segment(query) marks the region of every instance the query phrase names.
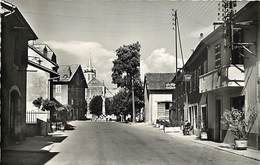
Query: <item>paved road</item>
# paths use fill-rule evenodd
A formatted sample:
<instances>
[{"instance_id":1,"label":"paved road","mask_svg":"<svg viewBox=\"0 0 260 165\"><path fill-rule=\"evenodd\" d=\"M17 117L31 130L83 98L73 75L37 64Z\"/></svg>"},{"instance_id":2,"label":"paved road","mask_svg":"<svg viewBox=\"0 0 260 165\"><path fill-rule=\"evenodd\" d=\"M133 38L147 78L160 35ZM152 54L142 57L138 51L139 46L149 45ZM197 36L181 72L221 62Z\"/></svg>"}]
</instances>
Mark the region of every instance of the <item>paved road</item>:
<instances>
[{"instance_id":1,"label":"paved road","mask_svg":"<svg viewBox=\"0 0 260 165\"><path fill-rule=\"evenodd\" d=\"M132 125L109 122L110 123L100 123L102 122L93 123L81 121L81 122L72 123L77 126L77 129L66 133L68 137L60 143L55 144L51 151L54 152L59 152L54 157L47 162L48 165L65 165L69 164L74 165L139 165L143 164L152 165L186 165L190 164L197 165L203 164L218 165L231 165L242 165L251 164L253 165L260 164L260 162L225 152L206 146L189 141L171 137L151 127L139 125Z\"/></svg>"}]
</instances>

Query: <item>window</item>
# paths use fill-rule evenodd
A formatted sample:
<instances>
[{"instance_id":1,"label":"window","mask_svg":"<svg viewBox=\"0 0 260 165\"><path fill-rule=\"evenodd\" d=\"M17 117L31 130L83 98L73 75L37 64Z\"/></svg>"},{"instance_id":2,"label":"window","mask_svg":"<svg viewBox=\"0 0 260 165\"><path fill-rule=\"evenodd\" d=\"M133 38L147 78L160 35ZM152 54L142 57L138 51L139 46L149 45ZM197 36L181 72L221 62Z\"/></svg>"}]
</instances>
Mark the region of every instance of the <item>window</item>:
<instances>
[{"instance_id":1,"label":"window","mask_svg":"<svg viewBox=\"0 0 260 165\"><path fill-rule=\"evenodd\" d=\"M165 105L165 109L169 109L170 105L169 102L166 102Z\"/></svg>"},{"instance_id":2,"label":"window","mask_svg":"<svg viewBox=\"0 0 260 165\"><path fill-rule=\"evenodd\" d=\"M56 85L55 88L56 86L55 92L57 93L61 93L61 85Z\"/></svg>"},{"instance_id":3,"label":"window","mask_svg":"<svg viewBox=\"0 0 260 165\"><path fill-rule=\"evenodd\" d=\"M243 57L244 53L244 49L241 47L234 47L233 51L232 49L232 54L231 58L232 60L232 64L244 64L244 59ZM242 43L243 41L243 30L237 30L239 31L235 31L233 37L234 35L233 39L234 43Z\"/></svg>"},{"instance_id":4,"label":"window","mask_svg":"<svg viewBox=\"0 0 260 165\"><path fill-rule=\"evenodd\" d=\"M207 73L208 72L207 67L207 61L206 59L203 63L203 74Z\"/></svg>"},{"instance_id":5,"label":"window","mask_svg":"<svg viewBox=\"0 0 260 165\"><path fill-rule=\"evenodd\" d=\"M218 43L215 47L215 52L214 50L215 54L215 68L217 68L221 67L221 45L219 44Z\"/></svg>"}]
</instances>

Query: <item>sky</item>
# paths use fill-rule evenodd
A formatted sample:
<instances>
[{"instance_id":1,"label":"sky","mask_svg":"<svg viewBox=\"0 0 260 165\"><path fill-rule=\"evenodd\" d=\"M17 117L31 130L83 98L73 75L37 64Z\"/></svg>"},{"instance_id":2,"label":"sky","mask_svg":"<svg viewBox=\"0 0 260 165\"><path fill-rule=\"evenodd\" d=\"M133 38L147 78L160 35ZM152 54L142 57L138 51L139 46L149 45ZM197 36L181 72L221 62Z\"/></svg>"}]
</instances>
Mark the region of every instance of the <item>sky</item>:
<instances>
[{"instance_id":1,"label":"sky","mask_svg":"<svg viewBox=\"0 0 260 165\"><path fill-rule=\"evenodd\" d=\"M193 50L199 42L201 32L205 36L213 31L213 22L217 22L218 5L218 1L192 1L184 0L180 1L152 0L83 0L8 0L12 3L17 6L38 37L40 42L47 43L53 50L57 56L57 60L59 64L81 64L83 67L88 64L88 60L91 56L92 63L97 68L97 79L105 82L106 86L112 90L117 86L111 84L112 62L116 57L115 50L121 46L130 44L139 41L141 44L141 78L143 79L144 74L150 72L175 72L175 57L174 34L171 10L173 9L177 10L180 28L182 42L182 46L185 62L190 56ZM238 3L238 9L247 3L245 0ZM181 67L181 59L178 59L179 67Z\"/></svg>"}]
</instances>

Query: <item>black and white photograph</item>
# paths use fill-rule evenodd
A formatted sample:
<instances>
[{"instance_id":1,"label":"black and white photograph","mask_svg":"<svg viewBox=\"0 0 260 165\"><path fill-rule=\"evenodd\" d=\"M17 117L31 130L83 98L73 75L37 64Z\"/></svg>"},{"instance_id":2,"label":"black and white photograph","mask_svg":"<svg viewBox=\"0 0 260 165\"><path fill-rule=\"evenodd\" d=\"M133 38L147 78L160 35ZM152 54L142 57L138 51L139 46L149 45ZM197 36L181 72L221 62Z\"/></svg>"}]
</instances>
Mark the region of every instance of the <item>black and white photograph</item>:
<instances>
[{"instance_id":1,"label":"black and white photograph","mask_svg":"<svg viewBox=\"0 0 260 165\"><path fill-rule=\"evenodd\" d=\"M244 0L0 0L1 27L0 48L0 164L5 165L255 165L260 164L260 1Z\"/></svg>"}]
</instances>

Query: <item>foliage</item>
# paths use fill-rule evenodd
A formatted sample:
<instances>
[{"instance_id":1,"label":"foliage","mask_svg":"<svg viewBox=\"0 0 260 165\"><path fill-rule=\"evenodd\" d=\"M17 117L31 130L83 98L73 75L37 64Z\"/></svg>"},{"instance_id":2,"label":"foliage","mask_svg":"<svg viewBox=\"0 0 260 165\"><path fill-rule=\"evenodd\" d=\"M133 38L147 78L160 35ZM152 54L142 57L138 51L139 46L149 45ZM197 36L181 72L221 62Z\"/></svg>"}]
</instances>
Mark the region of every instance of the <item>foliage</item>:
<instances>
[{"instance_id":1,"label":"foliage","mask_svg":"<svg viewBox=\"0 0 260 165\"><path fill-rule=\"evenodd\" d=\"M140 79L137 79L135 82L135 83L134 87L135 86L134 90L135 100L134 98L135 102L136 112L139 113L140 111L144 106L144 86ZM128 93L130 94L130 104L132 101L132 93ZM131 105L130 109L132 106L132 104L129 105Z\"/></svg>"},{"instance_id":2,"label":"foliage","mask_svg":"<svg viewBox=\"0 0 260 165\"><path fill-rule=\"evenodd\" d=\"M89 104L90 113L98 116L99 117L102 113L102 97L100 96L96 96L93 98L92 99Z\"/></svg>"},{"instance_id":3,"label":"foliage","mask_svg":"<svg viewBox=\"0 0 260 165\"><path fill-rule=\"evenodd\" d=\"M128 103L128 93L124 90L120 90L113 98L112 100L111 107L113 107L113 113L116 115L124 114L128 114L129 112L127 111Z\"/></svg>"},{"instance_id":4,"label":"foliage","mask_svg":"<svg viewBox=\"0 0 260 165\"><path fill-rule=\"evenodd\" d=\"M50 111L50 120L53 121L55 120L54 115L55 110L56 112L56 107L55 109L56 103L53 101L48 99L44 99L41 97L40 97L36 99L32 102L34 106L35 106L43 111Z\"/></svg>"},{"instance_id":5,"label":"foliage","mask_svg":"<svg viewBox=\"0 0 260 165\"><path fill-rule=\"evenodd\" d=\"M70 112L74 110L74 108L70 105L68 104L64 106L67 111Z\"/></svg>"},{"instance_id":6,"label":"foliage","mask_svg":"<svg viewBox=\"0 0 260 165\"><path fill-rule=\"evenodd\" d=\"M121 90L112 98L111 103L111 107L110 114L120 115L121 114L125 115L132 114L132 99L131 95L132 93L127 90ZM143 96L143 90L141 86L140 89L136 88L135 97L135 101L136 113L139 113L141 109L142 109L144 105Z\"/></svg>"},{"instance_id":7,"label":"foliage","mask_svg":"<svg viewBox=\"0 0 260 165\"><path fill-rule=\"evenodd\" d=\"M110 98L106 98L105 101L105 105L106 115L110 115L114 114L114 110L112 106L112 99Z\"/></svg>"},{"instance_id":8,"label":"foliage","mask_svg":"<svg viewBox=\"0 0 260 165\"><path fill-rule=\"evenodd\" d=\"M255 110L255 107L249 107L247 111L248 114L246 116L244 110L241 110L233 108L232 108L231 112L230 110L225 110L222 117L222 123L232 132L235 137L235 139L247 139L249 134L251 130L255 120L257 116L257 114Z\"/></svg>"},{"instance_id":9,"label":"foliage","mask_svg":"<svg viewBox=\"0 0 260 165\"><path fill-rule=\"evenodd\" d=\"M128 45L124 45L116 50L117 59L113 61L112 76L112 83L117 84L118 87L124 88L124 90L120 91L118 94L113 97L112 102L113 111L115 115L123 114L125 115L132 114L132 95L131 91L132 83L132 78L133 80L134 91L135 99L134 97L135 103L136 112L137 114L144 105L143 86L143 85L140 79L140 52L141 46L139 42L138 42Z\"/></svg>"},{"instance_id":10,"label":"foliage","mask_svg":"<svg viewBox=\"0 0 260 165\"><path fill-rule=\"evenodd\" d=\"M33 102L33 105L39 109L40 109L42 105L43 99L44 98L40 97L38 98L34 100L33 100L32 104Z\"/></svg>"},{"instance_id":11,"label":"foliage","mask_svg":"<svg viewBox=\"0 0 260 165\"><path fill-rule=\"evenodd\" d=\"M114 64L112 70L112 83L117 84L118 87L126 88L130 91L132 84L131 80L133 77L134 83L140 76L140 50L141 46L139 42L138 42L128 45L124 45L117 49L116 51L117 59L114 60L113 63Z\"/></svg>"},{"instance_id":12,"label":"foliage","mask_svg":"<svg viewBox=\"0 0 260 165\"><path fill-rule=\"evenodd\" d=\"M45 111L45 110L48 111L55 110L55 105L57 104L53 101L48 99L44 99L42 105L42 110Z\"/></svg>"},{"instance_id":13,"label":"foliage","mask_svg":"<svg viewBox=\"0 0 260 165\"><path fill-rule=\"evenodd\" d=\"M53 101L48 99L44 99L41 97L38 98L34 100L33 99L33 103L32 101L33 105L39 109L40 109L44 111L51 111L55 110L55 105L57 104Z\"/></svg>"}]
</instances>

